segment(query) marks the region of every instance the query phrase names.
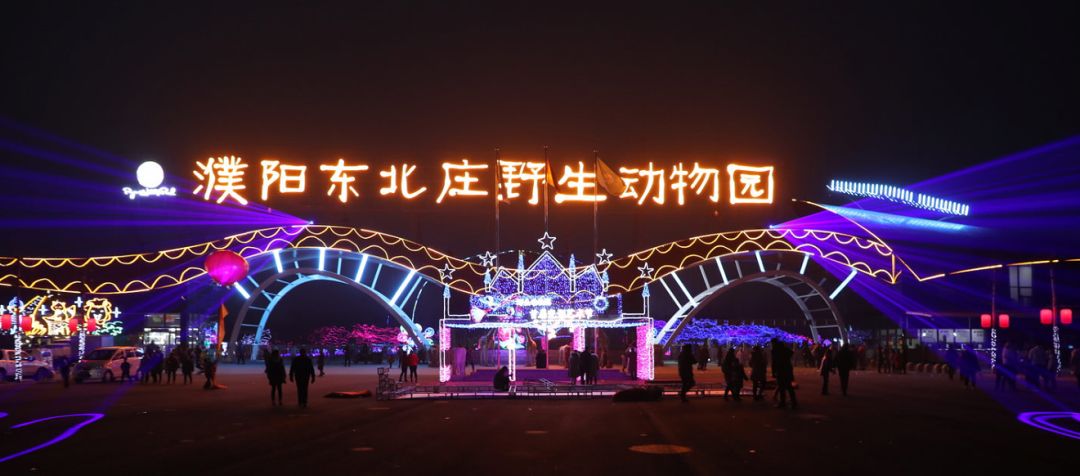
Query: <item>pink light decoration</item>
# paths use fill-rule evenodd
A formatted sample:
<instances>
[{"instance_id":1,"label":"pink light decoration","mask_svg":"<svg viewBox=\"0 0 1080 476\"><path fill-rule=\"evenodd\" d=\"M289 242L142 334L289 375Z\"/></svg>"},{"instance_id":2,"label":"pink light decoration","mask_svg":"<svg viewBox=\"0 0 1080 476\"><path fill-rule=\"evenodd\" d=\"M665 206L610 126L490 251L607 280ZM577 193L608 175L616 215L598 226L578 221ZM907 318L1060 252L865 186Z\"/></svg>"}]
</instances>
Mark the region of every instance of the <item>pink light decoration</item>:
<instances>
[{"instance_id":1,"label":"pink light decoration","mask_svg":"<svg viewBox=\"0 0 1080 476\"><path fill-rule=\"evenodd\" d=\"M95 318L89 317L86 321L86 331L91 334L97 331L97 323Z\"/></svg>"},{"instance_id":2,"label":"pink light decoration","mask_svg":"<svg viewBox=\"0 0 1080 476\"><path fill-rule=\"evenodd\" d=\"M77 318L71 318L68 322L68 326L70 333L70 334L74 334L77 332L78 328L78 322Z\"/></svg>"},{"instance_id":3,"label":"pink light decoration","mask_svg":"<svg viewBox=\"0 0 1080 476\"><path fill-rule=\"evenodd\" d=\"M439 344L440 350L444 351L450 349L450 344L451 336L450 328L445 327L441 327L439 333Z\"/></svg>"},{"instance_id":4,"label":"pink light decoration","mask_svg":"<svg viewBox=\"0 0 1080 476\"><path fill-rule=\"evenodd\" d=\"M1044 325L1052 325L1053 321L1053 311L1050 309L1040 309L1040 323Z\"/></svg>"},{"instance_id":5,"label":"pink light decoration","mask_svg":"<svg viewBox=\"0 0 1080 476\"><path fill-rule=\"evenodd\" d=\"M0 330L6 331L11 329L13 325L13 321L12 314L8 313L3 313L5 314L0 315Z\"/></svg>"},{"instance_id":6,"label":"pink light decoration","mask_svg":"<svg viewBox=\"0 0 1080 476\"><path fill-rule=\"evenodd\" d=\"M654 371L654 363L653 346L651 340L651 329L652 325L651 322L649 324L636 327L637 378L646 381L653 380L655 376Z\"/></svg>"},{"instance_id":7,"label":"pink light decoration","mask_svg":"<svg viewBox=\"0 0 1080 476\"><path fill-rule=\"evenodd\" d=\"M1061 325L1071 325L1073 320L1073 314L1072 309L1061 309L1059 314L1060 320Z\"/></svg>"},{"instance_id":8,"label":"pink light decoration","mask_svg":"<svg viewBox=\"0 0 1080 476\"><path fill-rule=\"evenodd\" d=\"M205 269L212 279L221 285L226 286L232 285L247 276L249 270L249 266L247 260L235 252L228 250L218 250L206 258L205 265Z\"/></svg>"},{"instance_id":9,"label":"pink light decoration","mask_svg":"<svg viewBox=\"0 0 1080 476\"><path fill-rule=\"evenodd\" d=\"M575 327L573 330L573 350L584 351L585 347L585 331L583 327Z\"/></svg>"},{"instance_id":10,"label":"pink light decoration","mask_svg":"<svg viewBox=\"0 0 1080 476\"><path fill-rule=\"evenodd\" d=\"M999 314L998 319L999 327L1003 329L1009 328L1010 322L1010 316L1007 314Z\"/></svg>"},{"instance_id":11,"label":"pink light decoration","mask_svg":"<svg viewBox=\"0 0 1080 476\"><path fill-rule=\"evenodd\" d=\"M992 314L981 314L980 319L980 323L982 328L987 329L992 326Z\"/></svg>"}]
</instances>

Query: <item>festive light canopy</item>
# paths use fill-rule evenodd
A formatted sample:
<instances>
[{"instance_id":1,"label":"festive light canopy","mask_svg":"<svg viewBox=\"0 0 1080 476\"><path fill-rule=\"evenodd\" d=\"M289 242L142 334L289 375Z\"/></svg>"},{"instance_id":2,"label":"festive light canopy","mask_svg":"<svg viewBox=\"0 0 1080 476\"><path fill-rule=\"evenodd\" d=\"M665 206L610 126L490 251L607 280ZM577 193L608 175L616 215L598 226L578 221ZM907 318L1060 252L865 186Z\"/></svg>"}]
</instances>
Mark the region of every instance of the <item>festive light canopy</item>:
<instances>
[{"instance_id":1,"label":"festive light canopy","mask_svg":"<svg viewBox=\"0 0 1080 476\"><path fill-rule=\"evenodd\" d=\"M722 345L767 345L773 338L777 338L786 343L805 343L811 341L808 337L792 334L777 328L761 325L738 325L718 324L715 320L695 318L682 331L676 338L676 342L683 343L701 343L707 341L714 341Z\"/></svg>"}]
</instances>

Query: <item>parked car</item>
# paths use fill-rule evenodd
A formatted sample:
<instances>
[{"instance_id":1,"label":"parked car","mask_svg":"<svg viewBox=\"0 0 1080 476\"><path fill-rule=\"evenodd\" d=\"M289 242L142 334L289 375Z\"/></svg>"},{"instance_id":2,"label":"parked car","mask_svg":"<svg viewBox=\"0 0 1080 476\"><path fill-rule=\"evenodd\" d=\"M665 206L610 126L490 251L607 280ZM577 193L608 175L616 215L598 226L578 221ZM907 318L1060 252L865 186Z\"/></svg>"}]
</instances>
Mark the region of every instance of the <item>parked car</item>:
<instances>
[{"instance_id":1,"label":"parked car","mask_svg":"<svg viewBox=\"0 0 1080 476\"><path fill-rule=\"evenodd\" d=\"M86 353L81 361L77 363L74 369L74 378L76 383L81 383L88 380L99 380L103 382L113 382L122 375L121 364L125 356L131 366L130 373L134 378L138 371L142 354L142 350L135 347L125 346L115 346L113 347L102 347Z\"/></svg>"},{"instance_id":2,"label":"parked car","mask_svg":"<svg viewBox=\"0 0 1080 476\"><path fill-rule=\"evenodd\" d=\"M43 359L37 358L25 351L21 351L22 369L24 378L31 378L37 381L52 378L53 374L49 363ZM10 349L0 350L0 381L4 381L15 378L15 351Z\"/></svg>"}]
</instances>

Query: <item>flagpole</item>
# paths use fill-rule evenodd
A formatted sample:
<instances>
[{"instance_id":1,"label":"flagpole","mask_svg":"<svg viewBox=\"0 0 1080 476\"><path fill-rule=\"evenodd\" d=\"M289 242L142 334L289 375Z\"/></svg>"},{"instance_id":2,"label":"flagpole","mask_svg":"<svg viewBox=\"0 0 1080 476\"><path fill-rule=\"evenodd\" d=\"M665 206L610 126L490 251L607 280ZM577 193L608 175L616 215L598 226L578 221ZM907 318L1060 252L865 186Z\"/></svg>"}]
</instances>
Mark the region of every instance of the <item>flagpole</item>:
<instances>
[{"instance_id":1,"label":"flagpole","mask_svg":"<svg viewBox=\"0 0 1080 476\"><path fill-rule=\"evenodd\" d=\"M595 259L597 251L598 239L598 201L594 199L593 202L593 237L592 258ZM599 194L599 184L598 163L599 159L598 150L594 150L594 165L593 169L594 173L594 180L596 184L594 193Z\"/></svg>"},{"instance_id":2,"label":"flagpole","mask_svg":"<svg viewBox=\"0 0 1080 476\"><path fill-rule=\"evenodd\" d=\"M544 231L546 235L549 229L549 220L548 197L549 184L547 182L545 174L544 199ZM548 146L544 146L544 155L545 167L550 167L550 163L548 159ZM550 173L550 170L546 170L545 173Z\"/></svg>"},{"instance_id":3,"label":"flagpole","mask_svg":"<svg viewBox=\"0 0 1080 476\"><path fill-rule=\"evenodd\" d=\"M500 231L501 227L500 214L499 192L500 186L499 180L500 172L499 166L500 152L499 148L495 148L495 171L494 175L496 183L494 193L495 215L495 266L497 269L499 265L500 243Z\"/></svg>"}]
</instances>

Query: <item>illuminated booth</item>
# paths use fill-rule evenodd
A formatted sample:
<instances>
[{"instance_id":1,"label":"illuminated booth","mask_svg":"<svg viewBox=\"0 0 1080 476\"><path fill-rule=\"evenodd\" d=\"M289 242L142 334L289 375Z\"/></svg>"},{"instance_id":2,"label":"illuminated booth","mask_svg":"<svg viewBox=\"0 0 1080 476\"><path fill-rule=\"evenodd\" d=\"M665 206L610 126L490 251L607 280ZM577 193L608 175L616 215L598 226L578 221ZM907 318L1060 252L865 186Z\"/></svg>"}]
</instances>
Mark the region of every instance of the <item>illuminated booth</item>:
<instances>
[{"instance_id":1,"label":"illuminated booth","mask_svg":"<svg viewBox=\"0 0 1080 476\"><path fill-rule=\"evenodd\" d=\"M643 303L641 313L628 313L624 311L622 294L608 294L609 279L606 272L598 272L595 265L575 266L574 256L570 257L569 266L563 266L549 251L545 251L527 268L524 255L519 253L517 268L493 267L485 275L485 289L470 298L469 314L455 315L449 312L449 287L444 290L444 316L439 325L440 382L446 382L464 377L462 355L450 356L453 346L452 337L454 329L494 331L494 337L499 351L506 351L506 361L511 381L517 381L517 369L523 365L518 362L517 350L525 347L527 341L537 338L542 344L540 348L547 352L548 341L562 331L572 333L572 350L586 350L586 329L634 329L636 340L636 377L641 380L652 380L654 375L653 335L653 321L648 312L648 286L642 289ZM457 372L451 364L451 360L455 361Z\"/></svg>"}]
</instances>

